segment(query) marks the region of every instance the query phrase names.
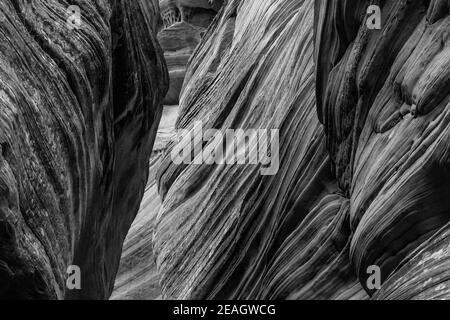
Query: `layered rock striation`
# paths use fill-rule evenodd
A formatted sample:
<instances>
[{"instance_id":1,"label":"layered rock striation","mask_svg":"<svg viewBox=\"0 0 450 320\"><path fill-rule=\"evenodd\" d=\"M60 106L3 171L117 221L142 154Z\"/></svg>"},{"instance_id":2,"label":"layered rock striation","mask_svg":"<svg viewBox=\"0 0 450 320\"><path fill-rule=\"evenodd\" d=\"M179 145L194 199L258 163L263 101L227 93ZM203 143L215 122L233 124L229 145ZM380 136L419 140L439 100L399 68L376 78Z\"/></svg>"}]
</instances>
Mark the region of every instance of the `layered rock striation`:
<instances>
[{"instance_id":1,"label":"layered rock striation","mask_svg":"<svg viewBox=\"0 0 450 320\"><path fill-rule=\"evenodd\" d=\"M193 0L160 0L161 12L161 20L159 28L158 39L163 49L166 62L169 70L170 80L170 85L169 90L164 100L165 105L179 105L179 98L186 72L186 67L190 57L215 16L223 1Z\"/></svg>"},{"instance_id":2,"label":"layered rock striation","mask_svg":"<svg viewBox=\"0 0 450 320\"><path fill-rule=\"evenodd\" d=\"M164 53L170 77L170 85L169 90L164 100L165 105L150 162L150 175L139 213L130 230L124 244L122 256L113 294L112 299L147 299L151 300L161 298L161 293L158 274L156 267L152 241L153 231L153 226L160 208L161 201L157 189L155 177L161 162L161 158L169 142L176 134L174 126L178 115L178 107L180 94L184 80L189 59L204 34L220 8L222 1L186 1L160 1L161 11L161 19L159 27L158 38Z\"/></svg>"},{"instance_id":3,"label":"layered rock striation","mask_svg":"<svg viewBox=\"0 0 450 320\"><path fill-rule=\"evenodd\" d=\"M318 114L326 130L327 144L332 161L334 174L342 191L350 200L349 220L353 234L350 247L350 258L353 267L364 286L367 268L372 265L380 266L384 285L377 298L450 298L450 257L444 243L448 242L448 223L450 219L449 185L450 111L450 6L449 1L434 0L430 1L384 1L381 6L382 30L368 30L366 21L368 1L330 1L316 2L316 64Z\"/></svg>"},{"instance_id":4,"label":"layered rock striation","mask_svg":"<svg viewBox=\"0 0 450 320\"><path fill-rule=\"evenodd\" d=\"M316 112L313 49L314 2L307 1L228 1L196 50L189 65L180 103L181 113L177 123L178 128L192 128L194 122L201 120L205 129L216 128L223 132L227 129L244 128L279 129L280 165L278 173L272 176L261 176L258 165L174 165L169 148L159 172L159 188L163 203L155 226L154 237L156 260L161 279L162 290L164 297L190 299L215 298L232 299L255 298L329 298L339 294L356 295L363 290L358 286L349 261L350 227L348 219L349 201L340 191L330 169L331 165L326 146L325 132Z\"/></svg>"},{"instance_id":5,"label":"layered rock striation","mask_svg":"<svg viewBox=\"0 0 450 320\"><path fill-rule=\"evenodd\" d=\"M177 128L191 130L192 136L199 135L193 124L201 120L204 130L214 128L225 134L227 129L279 129L279 171L273 176L260 175L261 165L240 165L185 163L175 164L172 152L178 141L172 141L162 161L157 178L162 204L154 226L154 249L163 298L191 299L365 299L371 296L376 299L450 298L449 220L448 183L450 85L449 1L357 1L231 0L226 2L190 59L181 96ZM374 4L381 6L382 30L370 30L367 25L367 8ZM382 289L375 292L366 285L371 265L381 269ZM202 147L209 147L212 142L204 141Z\"/></svg>"},{"instance_id":6,"label":"layered rock striation","mask_svg":"<svg viewBox=\"0 0 450 320\"><path fill-rule=\"evenodd\" d=\"M161 103L167 89L168 78L162 52L156 39L159 10L157 1L92 0L75 2L76 7L70 7L63 1L37 1L8 0L0 2L0 298L29 298L33 299L78 298L102 299L108 297L112 291L123 240L137 212L147 180L149 159L162 110ZM81 271L81 290L70 290L66 287L67 267L77 265Z\"/></svg>"},{"instance_id":7,"label":"layered rock striation","mask_svg":"<svg viewBox=\"0 0 450 320\"><path fill-rule=\"evenodd\" d=\"M117 300L153 300L161 298L161 292L158 273L156 267L152 241L154 224L161 205L161 201L156 183L156 173L161 163L161 158L166 148L167 144L175 135L175 124L178 114L178 106L165 106L162 115L150 161L150 173L144 195L139 212L130 229L124 242L120 264L115 282L115 286L110 299Z\"/></svg>"},{"instance_id":8,"label":"layered rock striation","mask_svg":"<svg viewBox=\"0 0 450 320\"><path fill-rule=\"evenodd\" d=\"M61 1L2 1L0 5L0 298L108 298L119 268L112 299L450 299L450 170L450 3L446 0L413 1L403 0L368 1L362 0L161 0L161 17L156 0L77 0L83 18L79 22ZM260 162L226 163L238 156L234 144L227 144L230 132L270 131L269 153L261 154L261 141L249 139L247 161L255 151ZM82 272L82 290L68 290L64 282L68 265L78 265ZM369 28L370 5L380 6L380 29ZM381 289L368 286L373 268L381 270ZM180 141L191 135L189 152L179 153ZM165 111L156 142L155 137L161 115L163 102L175 106ZM138 209L138 215L125 241L120 268L119 260L122 244ZM216 139L205 138L206 129L215 129ZM175 130L183 130L185 136L175 135ZM169 73L171 84L166 96Z\"/></svg>"}]
</instances>

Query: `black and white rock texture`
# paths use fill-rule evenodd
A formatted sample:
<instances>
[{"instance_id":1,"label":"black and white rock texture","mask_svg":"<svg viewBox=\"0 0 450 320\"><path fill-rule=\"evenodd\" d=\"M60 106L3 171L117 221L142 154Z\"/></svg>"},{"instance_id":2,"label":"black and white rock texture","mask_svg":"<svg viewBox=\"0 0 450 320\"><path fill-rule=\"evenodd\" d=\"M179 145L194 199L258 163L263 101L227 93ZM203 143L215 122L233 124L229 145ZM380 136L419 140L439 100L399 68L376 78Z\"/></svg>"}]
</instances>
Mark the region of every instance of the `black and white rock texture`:
<instances>
[{"instance_id":1,"label":"black and white rock texture","mask_svg":"<svg viewBox=\"0 0 450 320\"><path fill-rule=\"evenodd\" d=\"M79 10L79 20L74 20L66 1L44 1L2 0L0 7L0 298L27 298L34 299L77 298L100 299L107 298L111 294L118 265L123 241L139 207L148 176L148 162L162 110L162 101L168 87L168 77L162 51L156 39L159 10L157 1L141 0L85 0L73 1ZM67 291L65 277L69 265L78 265L81 271L81 290Z\"/></svg>"},{"instance_id":2,"label":"black and white rock texture","mask_svg":"<svg viewBox=\"0 0 450 320\"><path fill-rule=\"evenodd\" d=\"M113 293L110 299L117 300L153 300L161 298L161 293L158 274L154 257L153 248L153 226L160 208L161 204L155 177L161 162L161 157L166 148L168 142L172 139L175 134L175 124L178 114L178 106L165 106L162 114L160 126L158 129L152 154L150 160L150 172L142 203L139 212L130 229L124 243L122 255Z\"/></svg>"},{"instance_id":3,"label":"black and white rock texture","mask_svg":"<svg viewBox=\"0 0 450 320\"><path fill-rule=\"evenodd\" d=\"M352 270L349 257L351 231L348 216L350 201L340 191L331 170L331 160L327 151L325 131L317 115L315 99L315 66L313 58L314 40L313 35L314 1L228 1L194 53L188 68L180 103L180 116L177 122L177 128L188 128L197 120L203 120L204 129L217 128L223 131L228 128L260 128L280 130L280 169L274 176L260 176L258 165L227 165L174 165L168 149L158 175L159 189L163 202L154 229L154 246L163 297L187 299L219 298L225 299L264 298L331 298L340 295L356 296L363 293Z\"/></svg>"},{"instance_id":4,"label":"black and white rock texture","mask_svg":"<svg viewBox=\"0 0 450 320\"><path fill-rule=\"evenodd\" d=\"M164 52L164 56L167 64L170 78L169 90L164 100L165 105L150 161L150 175L139 213L131 228L125 241L120 265L113 294L110 299L158 299L161 294L158 275L154 259L152 238L153 232L153 225L159 210L161 202L158 194L155 176L161 161L161 157L166 148L169 141L175 134L175 124L179 110L179 98L186 72L186 67L191 56L206 30L214 18L222 2L210 2L206 0L194 1L190 0L178 1L164 1L160 1L161 19L159 27L158 38Z\"/></svg>"},{"instance_id":5,"label":"black and white rock texture","mask_svg":"<svg viewBox=\"0 0 450 320\"><path fill-rule=\"evenodd\" d=\"M448 1L385 1L381 2L382 30L368 30L366 10L373 1L309 0L229 0L224 6L191 58L180 100L180 115L176 127L192 129L194 122L201 120L205 129L263 128L280 130L280 168L275 176L261 176L257 165L175 165L171 158L172 143L164 157L157 176L162 204L154 226L154 251L163 297L185 299L357 299L450 298L449 212L450 88L450 21ZM369 266L380 266L383 286L376 294L366 286Z\"/></svg>"},{"instance_id":6,"label":"black and white rock texture","mask_svg":"<svg viewBox=\"0 0 450 320\"><path fill-rule=\"evenodd\" d=\"M67 9L60 0L37 1L30 7L25 0L4 0L0 4L0 298L109 298L124 299L450 299L450 2L446 0L163 0L75 0L84 15L81 29L67 30ZM279 156L279 165L271 175L261 175L262 164L238 164L177 163L172 155L180 140L177 130L190 130L196 139L203 138L194 126L201 121L204 130L213 128L226 135L227 130L279 130L279 139L269 143L279 147L270 157ZM67 265L79 265L84 274L82 291L67 291L64 281ZM381 7L381 29L369 29L370 5ZM367 284L373 266L381 271L381 289L375 290ZM200 147L211 148L213 142L200 140L185 157L189 157ZM121 247L127 233L120 265ZM163 103L167 105L161 118Z\"/></svg>"},{"instance_id":7,"label":"black and white rock texture","mask_svg":"<svg viewBox=\"0 0 450 320\"><path fill-rule=\"evenodd\" d=\"M450 298L450 256L449 251L450 187L450 3L446 0L418 1L384 1L381 12L382 20L381 30L367 30L365 14L369 1L348 1L316 1L316 55L317 103L319 117L325 128L329 153L332 160L333 173L341 191L350 201L348 217L352 233L349 255L351 264L363 285L367 276L366 268L375 264L381 268L383 287L374 297L381 299L420 299Z\"/></svg>"},{"instance_id":8,"label":"black and white rock texture","mask_svg":"<svg viewBox=\"0 0 450 320\"><path fill-rule=\"evenodd\" d=\"M216 15L223 1L193 0L160 0L161 14L161 22L159 28L158 39L163 49L166 62L169 70L170 80L170 85L169 90L164 100L165 105L179 105L179 98L186 72L186 67L191 56L206 30Z\"/></svg>"}]
</instances>

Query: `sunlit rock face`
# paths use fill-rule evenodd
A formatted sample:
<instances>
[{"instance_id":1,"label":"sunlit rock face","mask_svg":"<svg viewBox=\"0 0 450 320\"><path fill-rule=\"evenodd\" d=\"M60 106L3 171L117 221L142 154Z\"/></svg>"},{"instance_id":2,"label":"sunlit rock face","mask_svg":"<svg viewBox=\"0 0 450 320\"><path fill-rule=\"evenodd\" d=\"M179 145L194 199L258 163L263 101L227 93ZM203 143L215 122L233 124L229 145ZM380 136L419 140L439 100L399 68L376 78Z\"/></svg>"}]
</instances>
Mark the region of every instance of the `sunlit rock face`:
<instances>
[{"instance_id":1,"label":"sunlit rock face","mask_svg":"<svg viewBox=\"0 0 450 320\"><path fill-rule=\"evenodd\" d=\"M177 141L171 143L163 158L157 177L162 204L154 225L154 250L163 298L210 299L361 299L450 298L449 214L450 74L450 13L448 1L381 1L382 30L369 30L366 24L368 1L231 0L226 3L190 60L180 100L180 115L176 128L190 130L195 136L194 122L201 120L205 129L267 128L280 130L280 167L274 176L261 176L258 165L240 165L174 164L171 153ZM375 293L367 287L368 269L371 265L381 267L382 288Z\"/></svg>"},{"instance_id":2,"label":"sunlit rock face","mask_svg":"<svg viewBox=\"0 0 450 320\"><path fill-rule=\"evenodd\" d=\"M81 16L80 24L75 28L69 28L66 1L39 1L5 0L0 3L0 298L52 299L57 298L107 298L111 293L118 265L123 240L137 212L147 180L149 158L161 113L161 103L167 89L168 78L162 52L156 40L159 11L157 2L147 0L127 1L123 0L109 1L103 0L77 1ZM81 290L69 290L66 286L66 270L69 265L78 265L81 271Z\"/></svg>"},{"instance_id":3,"label":"sunlit rock face","mask_svg":"<svg viewBox=\"0 0 450 320\"><path fill-rule=\"evenodd\" d=\"M165 105L177 105L179 102L179 97L183 83L186 71L186 67L190 57L203 35L215 16L223 1L193 0L160 0L161 12L160 30L158 34L158 38L164 51L165 58L168 66L170 77L170 87L164 101Z\"/></svg>"},{"instance_id":4,"label":"sunlit rock face","mask_svg":"<svg viewBox=\"0 0 450 320\"><path fill-rule=\"evenodd\" d=\"M299 299L318 298L364 298L365 294L355 277L349 261L350 237L349 212L350 202L340 191L331 172L324 131L316 112L313 49L314 1L282 0L242 0L228 1L206 34L190 61L180 102L180 114L176 128L192 128L194 121L203 120L203 129L216 128L223 132L229 128L259 128L280 130L280 164L278 172L271 176L261 176L259 165L175 165L170 154L175 142L171 144L163 159L158 175L159 189L163 202L154 227L154 248L163 297L189 299L214 298L228 299L241 298Z\"/></svg>"},{"instance_id":5,"label":"sunlit rock face","mask_svg":"<svg viewBox=\"0 0 450 320\"><path fill-rule=\"evenodd\" d=\"M368 30L365 12L371 1L316 1L316 19L317 101L319 117L325 128L334 173L343 194L350 198L349 221L353 235L350 247L350 260L364 286L368 265L378 265L381 269L382 277L386 284L376 298L450 298L450 256L448 251L450 210L450 166L450 3L446 0L418 1L383 1L381 8L382 30Z\"/></svg>"},{"instance_id":6,"label":"sunlit rock face","mask_svg":"<svg viewBox=\"0 0 450 320\"><path fill-rule=\"evenodd\" d=\"M114 290L110 298L113 300L154 300L160 298L161 294L158 275L153 254L152 241L153 225L161 203L155 182L155 172L160 163L160 153L155 152L151 158L150 165L150 173L149 178L139 212L130 229L124 242L119 269L116 277Z\"/></svg>"}]
</instances>

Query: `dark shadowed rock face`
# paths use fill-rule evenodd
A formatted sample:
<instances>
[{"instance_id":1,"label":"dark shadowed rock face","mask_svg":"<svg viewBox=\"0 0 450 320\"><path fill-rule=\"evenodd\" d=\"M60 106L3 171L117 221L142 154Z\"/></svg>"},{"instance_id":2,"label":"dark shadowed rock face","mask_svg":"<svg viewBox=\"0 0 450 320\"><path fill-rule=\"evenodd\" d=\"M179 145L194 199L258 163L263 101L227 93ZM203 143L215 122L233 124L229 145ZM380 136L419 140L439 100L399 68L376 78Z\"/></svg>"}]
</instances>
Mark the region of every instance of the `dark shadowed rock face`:
<instances>
[{"instance_id":1,"label":"dark shadowed rock face","mask_svg":"<svg viewBox=\"0 0 450 320\"><path fill-rule=\"evenodd\" d=\"M154 227L154 249L163 297L188 299L214 298L361 299L373 295L374 299L395 298L450 298L449 212L450 98L450 8L447 0L417 1L382 1L382 31L368 30L366 23L366 11L371 1L342 0L228 0L190 59L180 100L180 116L176 125L198 135L193 128L194 121L202 120L204 129L264 128L280 130L280 169L274 176L262 176L255 165L174 164L170 156L176 141L172 142L162 161L157 178L162 202ZM381 267L383 286L375 295L366 287L367 268L374 265Z\"/></svg>"},{"instance_id":2,"label":"dark shadowed rock face","mask_svg":"<svg viewBox=\"0 0 450 320\"><path fill-rule=\"evenodd\" d=\"M146 183L148 172L148 162L161 112L161 103L167 88L167 72L156 37L159 9L156 1L94 0L76 2L81 10L81 24L75 29L67 27L67 6L61 1L17 1L3 0L0 4L0 298L107 298L111 292L119 260L123 240L138 209ZM81 268L82 290L68 291L65 285L66 270L69 265L77 265Z\"/></svg>"},{"instance_id":3,"label":"dark shadowed rock face","mask_svg":"<svg viewBox=\"0 0 450 320\"><path fill-rule=\"evenodd\" d=\"M174 128L178 113L178 106L166 106L165 105L156 137L152 155L150 159L150 172L142 203L137 216L132 225L124 242L121 260L115 283L114 291L110 299L123 300L123 299L130 300L136 299L145 300L153 300L161 297L161 292L158 273L156 267L153 251L153 226L161 205L161 200L158 193L155 177L161 162L161 158L167 144L175 133Z\"/></svg>"}]
</instances>

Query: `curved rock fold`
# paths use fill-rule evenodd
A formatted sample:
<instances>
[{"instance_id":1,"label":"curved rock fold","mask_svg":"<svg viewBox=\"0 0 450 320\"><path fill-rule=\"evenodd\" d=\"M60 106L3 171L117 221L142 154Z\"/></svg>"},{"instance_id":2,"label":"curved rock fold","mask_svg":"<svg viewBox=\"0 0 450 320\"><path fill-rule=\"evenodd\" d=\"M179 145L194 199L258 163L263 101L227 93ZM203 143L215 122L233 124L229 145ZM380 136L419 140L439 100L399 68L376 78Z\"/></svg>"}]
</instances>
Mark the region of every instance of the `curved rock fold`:
<instances>
[{"instance_id":1,"label":"curved rock fold","mask_svg":"<svg viewBox=\"0 0 450 320\"><path fill-rule=\"evenodd\" d=\"M155 1L75 1L82 18L77 22L73 20L64 1L39 1L7 0L0 3L0 277L0 298L53 298L107 298L111 293L119 261L123 239L136 213L143 193L148 172L148 161L161 112L161 103L167 87L167 72L156 37L159 9ZM81 290L68 290L66 286L67 268L71 265L78 265L81 271ZM145 36L149 41L140 41Z\"/></svg>"},{"instance_id":2,"label":"curved rock fold","mask_svg":"<svg viewBox=\"0 0 450 320\"><path fill-rule=\"evenodd\" d=\"M57 299L142 299L450 299L450 1L446 0L160 0L76 0L70 10L64 1L3 0L0 4L0 298ZM231 132L272 132L268 141L248 139L249 152L243 163L226 163L235 156L235 145L227 144ZM69 265L81 267L82 290L71 290L65 285ZM381 29L368 28L372 5L380 6ZM193 142L185 153L178 153L183 134L190 134ZM380 270L381 288L370 285L372 270ZM265 171L268 159L275 161L272 172ZM200 159L197 152L206 150L213 155ZM258 151L258 161L251 163L252 151ZM202 135L213 128L214 140ZM262 156L263 144L271 148ZM73 8L80 8L79 21Z\"/></svg>"}]
</instances>

